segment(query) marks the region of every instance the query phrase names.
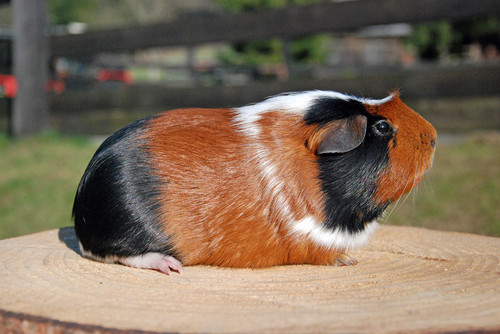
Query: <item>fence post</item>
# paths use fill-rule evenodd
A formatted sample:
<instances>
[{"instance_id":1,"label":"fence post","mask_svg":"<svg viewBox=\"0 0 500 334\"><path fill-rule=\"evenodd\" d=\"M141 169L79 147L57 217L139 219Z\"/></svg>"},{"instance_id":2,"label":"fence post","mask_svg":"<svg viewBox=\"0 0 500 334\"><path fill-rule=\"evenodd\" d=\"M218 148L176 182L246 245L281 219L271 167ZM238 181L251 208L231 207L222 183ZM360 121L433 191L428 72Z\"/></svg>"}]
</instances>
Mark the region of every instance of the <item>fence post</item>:
<instances>
[{"instance_id":1,"label":"fence post","mask_svg":"<svg viewBox=\"0 0 500 334\"><path fill-rule=\"evenodd\" d=\"M48 76L48 46L46 14L46 0L14 0L12 4L13 8L13 73L18 82L18 92L13 102L10 128L13 136L23 136L38 133L47 126L48 114L48 99L45 86Z\"/></svg>"}]
</instances>

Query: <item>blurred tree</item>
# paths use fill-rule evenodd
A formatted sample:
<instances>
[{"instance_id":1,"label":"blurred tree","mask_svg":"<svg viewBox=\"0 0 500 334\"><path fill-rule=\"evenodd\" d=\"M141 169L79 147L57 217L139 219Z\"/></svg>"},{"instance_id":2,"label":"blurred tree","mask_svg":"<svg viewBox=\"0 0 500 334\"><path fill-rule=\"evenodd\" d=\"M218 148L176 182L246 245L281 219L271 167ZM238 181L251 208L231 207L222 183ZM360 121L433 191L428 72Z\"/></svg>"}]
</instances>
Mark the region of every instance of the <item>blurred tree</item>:
<instances>
[{"instance_id":1,"label":"blurred tree","mask_svg":"<svg viewBox=\"0 0 500 334\"><path fill-rule=\"evenodd\" d=\"M491 17L455 22L448 22L444 21L440 22L424 24L415 26L412 33L407 41L408 45L415 50L421 59L428 60L435 60L445 55L462 56L465 50L465 46L475 43L479 44L483 50L493 47L500 50L500 19L497 17Z\"/></svg>"},{"instance_id":2,"label":"blurred tree","mask_svg":"<svg viewBox=\"0 0 500 334\"><path fill-rule=\"evenodd\" d=\"M455 53L460 53L464 52L464 45L469 45L477 42L483 50L492 47L496 48L498 51L500 48L500 18L496 17L488 17L490 18L485 18L463 21L457 22L452 25L455 36L454 43L451 48L451 51Z\"/></svg>"},{"instance_id":3,"label":"blurred tree","mask_svg":"<svg viewBox=\"0 0 500 334\"><path fill-rule=\"evenodd\" d=\"M437 22L433 23L425 24L415 26L408 40L408 44L416 51L421 59L428 60L435 60L447 53L454 40L454 35L451 24L448 22Z\"/></svg>"},{"instance_id":4,"label":"blurred tree","mask_svg":"<svg viewBox=\"0 0 500 334\"><path fill-rule=\"evenodd\" d=\"M136 0L122 0L127 7L130 11L136 21L141 22L147 22L153 20L157 20L173 9L175 5L171 1L159 0L138 1Z\"/></svg>"},{"instance_id":5,"label":"blurred tree","mask_svg":"<svg viewBox=\"0 0 500 334\"><path fill-rule=\"evenodd\" d=\"M287 4L287 0L216 0L216 2L220 4L222 8L227 10L236 12L245 11L249 11L266 8L274 8L281 7Z\"/></svg>"},{"instance_id":6,"label":"blurred tree","mask_svg":"<svg viewBox=\"0 0 500 334\"><path fill-rule=\"evenodd\" d=\"M49 0L48 3L49 4L50 22L52 24L67 24L71 22L79 21L82 14L90 12L97 8L97 0Z\"/></svg>"},{"instance_id":7,"label":"blurred tree","mask_svg":"<svg viewBox=\"0 0 500 334\"><path fill-rule=\"evenodd\" d=\"M282 63L286 61L284 58L285 50L285 43L278 38L261 41L234 43L231 49L221 53L220 58L223 63L229 65L249 65ZM326 58L328 37L325 34L291 40L289 52L293 62L307 64L323 62ZM248 11L252 11L264 9L284 7L288 4L297 4L301 5L320 2L322 0L215 0L224 9L235 12Z\"/></svg>"},{"instance_id":8,"label":"blurred tree","mask_svg":"<svg viewBox=\"0 0 500 334\"><path fill-rule=\"evenodd\" d=\"M108 27L138 23L147 23L158 21L171 20L178 14L185 11L190 11L209 10L216 7L213 1L201 0L48 0L52 24L64 24L77 21L86 23L93 28L100 27Z\"/></svg>"}]
</instances>

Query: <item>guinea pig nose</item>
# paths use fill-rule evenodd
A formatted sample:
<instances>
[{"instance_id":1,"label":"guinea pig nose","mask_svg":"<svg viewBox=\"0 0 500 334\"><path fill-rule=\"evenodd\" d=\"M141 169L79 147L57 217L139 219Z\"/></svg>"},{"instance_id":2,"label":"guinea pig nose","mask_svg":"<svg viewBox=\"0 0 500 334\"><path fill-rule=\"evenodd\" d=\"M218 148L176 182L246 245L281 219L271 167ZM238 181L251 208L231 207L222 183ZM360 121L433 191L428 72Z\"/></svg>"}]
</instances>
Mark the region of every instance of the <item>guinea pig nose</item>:
<instances>
[{"instance_id":1,"label":"guinea pig nose","mask_svg":"<svg viewBox=\"0 0 500 334\"><path fill-rule=\"evenodd\" d=\"M435 148L436 144L436 140L434 139L430 141L430 146L433 148Z\"/></svg>"}]
</instances>

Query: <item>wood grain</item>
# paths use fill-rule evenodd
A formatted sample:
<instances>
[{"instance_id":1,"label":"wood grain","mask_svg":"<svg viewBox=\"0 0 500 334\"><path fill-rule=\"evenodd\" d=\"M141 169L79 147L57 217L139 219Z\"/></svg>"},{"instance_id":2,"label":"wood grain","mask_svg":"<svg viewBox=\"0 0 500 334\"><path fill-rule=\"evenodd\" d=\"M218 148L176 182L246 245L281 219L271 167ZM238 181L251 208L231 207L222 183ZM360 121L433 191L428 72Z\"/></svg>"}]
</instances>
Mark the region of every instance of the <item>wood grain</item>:
<instances>
[{"instance_id":1,"label":"wood grain","mask_svg":"<svg viewBox=\"0 0 500 334\"><path fill-rule=\"evenodd\" d=\"M405 227L383 226L367 246L353 253L359 261L359 265L350 267L290 266L254 270L248 269L224 269L200 266L186 267L184 275L167 276L157 272L99 263L84 259L76 252L76 241L72 227L0 241L0 327L10 331L35 328L39 333L44 327L87 333L119 332L126 329L159 332L218 332L222 333L247 332L384 332L391 333L431 332L500 332L500 239L481 236Z\"/></svg>"}]
</instances>

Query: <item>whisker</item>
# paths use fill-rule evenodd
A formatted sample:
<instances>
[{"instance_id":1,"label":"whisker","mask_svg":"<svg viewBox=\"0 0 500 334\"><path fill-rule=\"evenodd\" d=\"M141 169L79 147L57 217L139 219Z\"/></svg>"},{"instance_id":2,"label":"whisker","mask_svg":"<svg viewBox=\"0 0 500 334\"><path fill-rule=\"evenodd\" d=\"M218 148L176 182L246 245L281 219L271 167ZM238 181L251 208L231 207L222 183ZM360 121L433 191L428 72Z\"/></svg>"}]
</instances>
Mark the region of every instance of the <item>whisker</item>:
<instances>
[{"instance_id":1,"label":"whisker","mask_svg":"<svg viewBox=\"0 0 500 334\"><path fill-rule=\"evenodd\" d=\"M434 178L434 174L432 173L428 173L424 178L424 184L426 187L426 188L430 189L431 194L434 194L435 192L435 188L434 190L432 179Z\"/></svg>"},{"instance_id":2,"label":"whisker","mask_svg":"<svg viewBox=\"0 0 500 334\"><path fill-rule=\"evenodd\" d=\"M412 198L413 206L417 205L416 204L416 194L418 193L420 186L420 184L417 179L418 179L418 175L416 174L415 173L414 182L414 186L413 186L411 191L410 191L412 194ZM423 164L417 162L417 171L420 171L421 165Z\"/></svg>"},{"instance_id":3,"label":"whisker","mask_svg":"<svg viewBox=\"0 0 500 334\"><path fill-rule=\"evenodd\" d=\"M404 197L403 201L401 202L400 207L402 207L409 197L411 195L412 191L411 189ZM415 180L417 179L413 179L412 182L411 188L413 188L415 184Z\"/></svg>"},{"instance_id":4,"label":"whisker","mask_svg":"<svg viewBox=\"0 0 500 334\"><path fill-rule=\"evenodd\" d=\"M403 197L399 197L396 201L391 210L385 219L385 222L387 222L394 212L395 212L399 205ZM411 178L406 178L407 180L405 184L404 189L406 189L406 188L411 181ZM397 194L395 193L399 190L395 189L394 190L393 194ZM403 203L404 205L404 200L402 204L401 202L401 207Z\"/></svg>"}]
</instances>

